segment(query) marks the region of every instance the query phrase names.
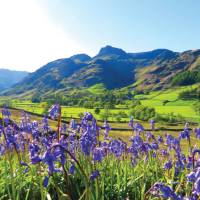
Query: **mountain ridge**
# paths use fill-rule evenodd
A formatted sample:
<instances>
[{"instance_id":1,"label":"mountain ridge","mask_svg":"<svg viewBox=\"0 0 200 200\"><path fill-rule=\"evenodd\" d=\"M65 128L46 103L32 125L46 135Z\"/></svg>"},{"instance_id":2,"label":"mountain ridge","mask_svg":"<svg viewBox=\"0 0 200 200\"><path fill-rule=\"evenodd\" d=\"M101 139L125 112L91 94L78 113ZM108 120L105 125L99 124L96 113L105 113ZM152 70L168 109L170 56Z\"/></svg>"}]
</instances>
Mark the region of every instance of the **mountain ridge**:
<instances>
[{"instance_id":1,"label":"mountain ridge","mask_svg":"<svg viewBox=\"0 0 200 200\"><path fill-rule=\"evenodd\" d=\"M70 57L56 60L48 63L29 75L28 76L5 93L7 95L18 93L23 93L33 89L41 91L45 93L49 91L55 91L61 89L65 91L69 90L72 88L84 88L90 87L96 84L102 83L106 89L115 89L125 87L129 85L134 85L134 89L143 90L141 89L153 90L161 88L165 88L169 86L171 80L176 74L186 70L195 70L199 68L200 54L200 50L189 50L181 53L172 51L167 49L156 49L151 51L135 53L128 53L122 49L107 45L99 50L98 54L93 57L91 57L86 54L77 54Z\"/></svg>"},{"instance_id":2,"label":"mountain ridge","mask_svg":"<svg viewBox=\"0 0 200 200\"><path fill-rule=\"evenodd\" d=\"M24 78L29 74L29 72L23 71L12 70L4 68L0 68L0 90L4 90L9 88L13 85L20 81Z\"/></svg>"}]
</instances>

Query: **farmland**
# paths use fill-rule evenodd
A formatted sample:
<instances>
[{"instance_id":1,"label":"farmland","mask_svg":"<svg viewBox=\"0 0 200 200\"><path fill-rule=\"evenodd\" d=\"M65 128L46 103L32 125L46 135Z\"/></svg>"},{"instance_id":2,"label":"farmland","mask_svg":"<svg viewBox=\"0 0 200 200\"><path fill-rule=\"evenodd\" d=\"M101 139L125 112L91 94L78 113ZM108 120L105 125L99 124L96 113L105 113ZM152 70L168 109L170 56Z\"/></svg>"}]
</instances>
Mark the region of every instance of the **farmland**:
<instances>
[{"instance_id":1,"label":"farmland","mask_svg":"<svg viewBox=\"0 0 200 200\"><path fill-rule=\"evenodd\" d=\"M169 89L161 91L153 91L148 94L143 94L135 95L133 101L127 100L126 105L116 105L115 108L106 109L102 108L100 109L100 113L95 113L95 108L88 108L77 106L62 106L62 116L65 118L79 118L85 111L89 111L95 116L97 120L105 120L105 114L107 111L108 118L106 118L110 121L117 121L128 122L131 115L130 111L131 109L131 103L137 100L141 101L141 104L145 106L154 108L157 113L164 116L170 115L179 116L183 117L183 121L191 121L199 123L200 121L200 115L194 111L194 104L199 100L185 100L179 99L179 95L181 92L196 88L199 85L195 85L189 86L180 87L173 89ZM10 100L6 98L5 99L1 98L0 102L6 102L9 100L12 106L13 107L26 110L35 113L42 114L49 109L46 102L37 103L33 103L29 100ZM96 86L88 89L96 95L102 94L104 90L101 84ZM125 115L122 114L125 113Z\"/></svg>"}]
</instances>

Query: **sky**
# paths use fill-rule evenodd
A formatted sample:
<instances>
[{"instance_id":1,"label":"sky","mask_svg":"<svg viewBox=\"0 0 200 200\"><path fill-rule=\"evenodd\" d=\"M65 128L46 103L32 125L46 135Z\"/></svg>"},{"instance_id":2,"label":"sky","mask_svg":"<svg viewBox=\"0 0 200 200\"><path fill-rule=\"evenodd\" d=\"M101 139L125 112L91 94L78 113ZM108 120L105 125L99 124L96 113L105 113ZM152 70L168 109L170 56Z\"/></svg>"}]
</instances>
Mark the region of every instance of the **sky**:
<instances>
[{"instance_id":1,"label":"sky","mask_svg":"<svg viewBox=\"0 0 200 200\"><path fill-rule=\"evenodd\" d=\"M0 68L6 68L16 70L25 70L31 72L51 61L61 58L66 58L79 53L85 53L91 56L96 55L102 46L109 45L123 49L128 52L139 52L152 50L158 48L166 48L171 50L180 52L191 49L196 49L200 48L200 11L200 0L0 0Z\"/></svg>"}]
</instances>

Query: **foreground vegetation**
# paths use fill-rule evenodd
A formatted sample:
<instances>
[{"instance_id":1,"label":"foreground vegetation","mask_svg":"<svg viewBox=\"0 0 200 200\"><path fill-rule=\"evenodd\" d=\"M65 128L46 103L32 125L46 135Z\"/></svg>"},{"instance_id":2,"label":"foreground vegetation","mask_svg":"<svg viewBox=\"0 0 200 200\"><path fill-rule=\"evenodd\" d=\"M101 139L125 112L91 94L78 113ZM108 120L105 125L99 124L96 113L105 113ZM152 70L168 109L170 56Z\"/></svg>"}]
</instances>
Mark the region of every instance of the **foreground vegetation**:
<instances>
[{"instance_id":1,"label":"foreground vegetation","mask_svg":"<svg viewBox=\"0 0 200 200\"><path fill-rule=\"evenodd\" d=\"M57 104L50 108L49 114L52 118L58 120L54 124L53 130L50 126L49 121L45 116L40 122L32 121L26 113L22 113L22 118L20 123L16 123L11 120L11 114L9 110L3 109L0 129L1 131L1 153L0 166L1 164L0 192L1 199L113 199L198 199L200 192L199 166L198 153L200 133L200 128L195 128L192 132L189 128L187 123L181 133L174 137L168 134L154 135L154 121L151 121L152 132L145 132L143 126L132 119L129 122L129 126L132 130L131 136L128 143L120 139L115 139L110 136L111 127L105 121L103 130L99 129L96 121L92 114L88 112L85 113L80 124L77 124L73 119L68 127L64 124L61 124L61 117L60 106ZM182 143L186 144L183 149Z\"/></svg>"}]
</instances>

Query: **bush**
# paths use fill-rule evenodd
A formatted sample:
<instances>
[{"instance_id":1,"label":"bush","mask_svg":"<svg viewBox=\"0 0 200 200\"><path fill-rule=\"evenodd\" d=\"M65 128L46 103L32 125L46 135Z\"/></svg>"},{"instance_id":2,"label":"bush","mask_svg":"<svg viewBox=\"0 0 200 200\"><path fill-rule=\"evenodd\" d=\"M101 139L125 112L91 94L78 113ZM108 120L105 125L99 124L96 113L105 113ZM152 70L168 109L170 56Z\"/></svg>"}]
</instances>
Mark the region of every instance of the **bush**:
<instances>
[{"instance_id":1,"label":"bush","mask_svg":"<svg viewBox=\"0 0 200 200\"><path fill-rule=\"evenodd\" d=\"M98 108L95 108L94 112L96 113L94 114L99 114L101 112L100 108L96 107Z\"/></svg>"},{"instance_id":2,"label":"bush","mask_svg":"<svg viewBox=\"0 0 200 200\"><path fill-rule=\"evenodd\" d=\"M130 111L130 115L135 117L136 119L143 120L147 121L148 120L154 117L155 117L156 113L154 108L147 107L142 105L138 105L136 106L132 109Z\"/></svg>"}]
</instances>

